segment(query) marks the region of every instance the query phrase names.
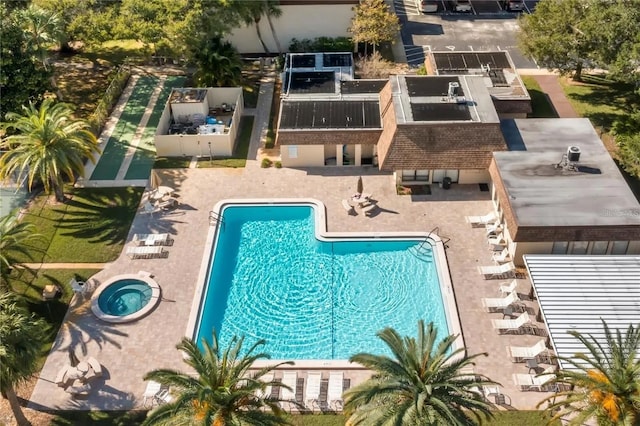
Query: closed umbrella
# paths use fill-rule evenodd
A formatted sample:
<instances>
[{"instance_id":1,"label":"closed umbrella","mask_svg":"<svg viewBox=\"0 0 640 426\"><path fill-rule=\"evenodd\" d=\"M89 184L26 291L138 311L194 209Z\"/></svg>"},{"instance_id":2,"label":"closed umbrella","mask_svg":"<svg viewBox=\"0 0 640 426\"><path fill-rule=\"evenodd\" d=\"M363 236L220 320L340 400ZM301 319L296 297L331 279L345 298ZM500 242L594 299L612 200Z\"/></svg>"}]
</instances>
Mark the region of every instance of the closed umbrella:
<instances>
[{"instance_id":1,"label":"closed umbrella","mask_svg":"<svg viewBox=\"0 0 640 426\"><path fill-rule=\"evenodd\" d=\"M361 175L358 179L357 184L357 191L356 191L359 195L363 193L363 183Z\"/></svg>"},{"instance_id":2,"label":"closed umbrella","mask_svg":"<svg viewBox=\"0 0 640 426\"><path fill-rule=\"evenodd\" d=\"M155 169L154 168L151 172L149 180L149 186L151 190L155 190L161 185L161 181L159 176Z\"/></svg>"}]
</instances>

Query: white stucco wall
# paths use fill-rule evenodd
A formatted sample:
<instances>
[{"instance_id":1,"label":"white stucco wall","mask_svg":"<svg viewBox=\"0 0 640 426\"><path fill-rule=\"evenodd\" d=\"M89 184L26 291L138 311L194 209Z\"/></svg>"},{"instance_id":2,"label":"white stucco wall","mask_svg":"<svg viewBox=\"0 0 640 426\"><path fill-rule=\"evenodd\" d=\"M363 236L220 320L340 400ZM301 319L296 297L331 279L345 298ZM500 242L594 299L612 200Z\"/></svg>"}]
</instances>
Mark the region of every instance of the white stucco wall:
<instances>
[{"instance_id":1,"label":"white stucco wall","mask_svg":"<svg viewBox=\"0 0 640 426\"><path fill-rule=\"evenodd\" d=\"M290 152L289 145L281 146L281 160L283 167L324 167L324 145L297 145L297 158L292 158L289 156Z\"/></svg>"},{"instance_id":2,"label":"white stucco wall","mask_svg":"<svg viewBox=\"0 0 640 426\"><path fill-rule=\"evenodd\" d=\"M477 169L459 169L458 183L461 184L489 183L491 182L491 178L489 172L485 169L481 170Z\"/></svg>"},{"instance_id":3,"label":"white stucco wall","mask_svg":"<svg viewBox=\"0 0 640 426\"><path fill-rule=\"evenodd\" d=\"M292 38L303 39L313 39L317 37L348 37L352 36L347 32L354 14L351 4L335 4L331 5L286 5L280 6L282 13L280 17L272 20L283 51L287 51ZM225 38L237 48L240 53L260 53L264 51L257 35L255 25L241 27L234 30ZM263 18L260 23L260 29L264 42L272 53L278 52L267 18Z\"/></svg>"}]
</instances>

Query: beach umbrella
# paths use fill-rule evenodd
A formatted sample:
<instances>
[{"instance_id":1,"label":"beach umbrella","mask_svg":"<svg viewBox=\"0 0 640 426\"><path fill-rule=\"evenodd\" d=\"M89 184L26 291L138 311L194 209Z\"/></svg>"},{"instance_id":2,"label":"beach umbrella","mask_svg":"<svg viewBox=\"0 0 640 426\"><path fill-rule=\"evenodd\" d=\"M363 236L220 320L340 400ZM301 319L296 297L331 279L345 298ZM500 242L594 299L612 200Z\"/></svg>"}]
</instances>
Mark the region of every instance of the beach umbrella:
<instances>
[{"instance_id":1,"label":"beach umbrella","mask_svg":"<svg viewBox=\"0 0 640 426\"><path fill-rule=\"evenodd\" d=\"M79 363L80 362L75 353L75 350L71 347L69 347L68 350L69 360L70 364L72 367L76 367Z\"/></svg>"},{"instance_id":2,"label":"beach umbrella","mask_svg":"<svg viewBox=\"0 0 640 426\"><path fill-rule=\"evenodd\" d=\"M355 191L359 194L362 194L363 192L363 183L361 175L358 179L357 184L357 191Z\"/></svg>"},{"instance_id":3,"label":"beach umbrella","mask_svg":"<svg viewBox=\"0 0 640 426\"><path fill-rule=\"evenodd\" d=\"M150 189L154 190L158 188L161 184L161 181L159 176L155 169L152 169L149 180L149 185Z\"/></svg>"}]
</instances>

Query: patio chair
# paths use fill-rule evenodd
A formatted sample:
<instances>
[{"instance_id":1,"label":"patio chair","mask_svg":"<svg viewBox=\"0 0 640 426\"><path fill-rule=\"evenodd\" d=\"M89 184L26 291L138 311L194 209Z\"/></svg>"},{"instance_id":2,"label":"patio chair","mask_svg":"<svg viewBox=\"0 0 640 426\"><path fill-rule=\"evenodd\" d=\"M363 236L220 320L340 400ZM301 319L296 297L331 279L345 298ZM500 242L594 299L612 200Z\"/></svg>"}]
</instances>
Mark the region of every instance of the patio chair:
<instances>
[{"instance_id":1,"label":"patio chair","mask_svg":"<svg viewBox=\"0 0 640 426\"><path fill-rule=\"evenodd\" d=\"M86 283L83 281L78 281L75 277L71 279L69 284L72 289L74 293L84 294L87 288Z\"/></svg>"},{"instance_id":2,"label":"patio chair","mask_svg":"<svg viewBox=\"0 0 640 426\"><path fill-rule=\"evenodd\" d=\"M342 411L344 402L342 397L343 391L344 376L342 371L331 371L329 374L327 401L329 408L339 412Z\"/></svg>"},{"instance_id":3,"label":"patio chair","mask_svg":"<svg viewBox=\"0 0 640 426\"><path fill-rule=\"evenodd\" d=\"M520 387L520 390L525 391L544 391L545 386L556 378L554 366L550 366L539 375L531 374L525 374L519 373L513 374L513 379L515 384ZM553 391L557 391L558 389L557 385L551 387Z\"/></svg>"},{"instance_id":4,"label":"patio chair","mask_svg":"<svg viewBox=\"0 0 640 426\"><path fill-rule=\"evenodd\" d=\"M546 344L544 340L540 340L532 346L528 347L514 346L507 346L507 350L509 355L513 362L521 362L530 359L535 359L539 356L547 352Z\"/></svg>"},{"instance_id":5,"label":"patio chair","mask_svg":"<svg viewBox=\"0 0 640 426\"><path fill-rule=\"evenodd\" d=\"M521 315L514 319L492 319L492 325L493 329L497 330L501 334L505 334L511 332L520 332L522 328L526 326L533 327L532 321L527 312L523 312Z\"/></svg>"},{"instance_id":6,"label":"patio chair","mask_svg":"<svg viewBox=\"0 0 640 426\"><path fill-rule=\"evenodd\" d=\"M493 261L497 263L502 263L509 262L512 260L511 255L508 249L506 247L499 253L493 253L492 256Z\"/></svg>"},{"instance_id":7,"label":"patio chair","mask_svg":"<svg viewBox=\"0 0 640 426\"><path fill-rule=\"evenodd\" d=\"M59 387L65 388L69 386L72 382L68 376L67 377L67 372L70 366L69 365L65 365L64 367L59 370L57 375L54 381Z\"/></svg>"},{"instance_id":8,"label":"patio chair","mask_svg":"<svg viewBox=\"0 0 640 426\"><path fill-rule=\"evenodd\" d=\"M364 215L370 217L377 208L377 204L373 203L368 205L367 206L362 208L362 213L363 211Z\"/></svg>"},{"instance_id":9,"label":"patio chair","mask_svg":"<svg viewBox=\"0 0 640 426\"><path fill-rule=\"evenodd\" d=\"M291 405L295 403L297 387L297 372L293 371L284 371L281 383L288 387L281 387L280 404L283 409L287 409L291 410Z\"/></svg>"},{"instance_id":10,"label":"patio chair","mask_svg":"<svg viewBox=\"0 0 640 426\"><path fill-rule=\"evenodd\" d=\"M506 283L506 282L500 284L499 289L500 293L503 294L508 293L506 294L513 292L516 288L518 284L517 280L513 279L510 283Z\"/></svg>"},{"instance_id":11,"label":"patio chair","mask_svg":"<svg viewBox=\"0 0 640 426\"><path fill-rule=\"evenodd\" d=\"M506 243L503 233L501 233L495 236L489 236L487 241L490 246L497 247L501 247L505 245Z\"/></svg>"},{"instance_id":12,"label":"patio chair","mask_svg":"<svg viewBox=\"0 0 640 426\"><path fill-rule=\"evenodd\" d=\"M465 216L465 221L473 226L471 227L481 227L486 225L489 223L494 221L498 219L496 212L493 211L483 216Z\"/></svg>"},{"instance_id":13,"label":"patio chair","mask_svg":"<svg viewBox=\"0 0 640 426\"><path fill-rule=\"evenodd\" d=\"M154 397L154 401L156 405L161 405L169 403L173 401L173 397L170 392L170 388L168 387L164 387L160 389L160 390Z\"/></svg>"},{"instance_id":14,"label":"patio chair","mask_svg":"<svg viewBox=\"0 0 640 426\"><path fill-rule=\"evenodd\" d=\"M322 375L320 372L308 372L307 377L305 389L305 405L309 411L313 411L317 408L320 408L319 402L320 394L320 390Z\"/></svg>"},{"instance_id":15,"label":"patio chair","mask_svg":"<svg viewBox=\"0 0 640 426\"><path fill-rule=\"evenodd\" d=\"M135 246L133 247L127 247L126 254L132 259L139 259L143 258L147 259L159 257L165 257L168 255L168 251L166 251L160 246Z\"/></svg>"},{"instance_id":16,"label":"patio chair","mask_svg":"<svg viewBox=\"0 0 640 426\"><path fill-rule=\"evenodd\" d=\"M350 215L357 215L357 214L353 206L349 204L348 200L344 199L342 201L342 206L349 216Z\"/></svg>"},{"instance_id":17,"label":"patio chair","mask_svg":"<svg viewBox=\"0 0 640 426\"><path fill-rule=\"evenodd\" d=\"M496 221L496 222L485 224L485 229L487 236L494 235L496 235L502 232L502 225L500 222Z\"/></svg>"},{"instance_id":18,"label":"patio chair","mask_svg":"<svg viewBox=\"0 0 640 426\"><path fill-rule=\"evenodd\" d=\"M148 201L146 201L143 205L143 211L140 212L140 214L148 214L153 217L153 214L162 211L162 209L161 208L157 208L152 204Z\"/></svg>"},{"instance_id":19,"label":"patio chair","mask_svg":"<svg viewBox=\"0 0 640 426\"><path fill-rule=\"evenodd\" d=\"M256 393L257 397L262 399L270 397L272 392L272 386L271 384L274 380L274 375L273 373L269 373L259 378L261 379L258 379L262 382L268 383L267 384L264 389L259 389Z\"/></svg>"},{"instance_id":20,"label":"patio chair","mask_svg":"<svg viewBox=\"0 0 640 426\"><path fill-rule=\"evenodd\" d=\"M147 404L153 405L155 401L154 400L155 396L161 391L162 385L159 383L152 380L148 380L146 388L143 396L142 407L147 407Z\"/></svg>"},{"instance_id":21,"label":"patio chair","mask_svg":"<svg viewBox=\"0 0 640 426\"><path fill-rule=\"evenodd\" d=\"M513 291L506 296L502 298L482 298L481 301L483 307L489 312L495 312L503 309L507 307L520 301L520 300L516 291Z\"/></svg>"},{"instance_id":22,"label":"patio chair","mask_svg":"<svg viewBox=\"0 0 640 426\"><path fill-rule=\"evenodd\" d=\"M501 265L491 266L478 266L479 273L483 275L484 279L492 279L511 278L515 278L515 266L512 262L508 262Z\"/></svg>"},{"instance_id":23,"label":"patio chair","mask_svg":"<svg viewBox=\"0 0 640 426\"><path fill-rule=\"evenodd\" d=\"M169 197L169 198L159 201L155 203L154 207L158 209L167 210L177 207L179 205L179 201L173 197Z\"/></svg>"}]
</instances>

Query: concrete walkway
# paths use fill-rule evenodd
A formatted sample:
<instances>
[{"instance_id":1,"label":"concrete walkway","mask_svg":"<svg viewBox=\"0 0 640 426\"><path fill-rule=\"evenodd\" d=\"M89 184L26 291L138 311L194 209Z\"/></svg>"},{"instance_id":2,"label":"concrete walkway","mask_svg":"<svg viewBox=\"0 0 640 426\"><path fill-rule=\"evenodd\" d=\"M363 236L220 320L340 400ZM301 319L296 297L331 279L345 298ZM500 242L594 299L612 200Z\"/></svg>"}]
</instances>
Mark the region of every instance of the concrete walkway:
<instances>
[{"instance_id":1,"label":"concrete walkway","mask_svg":"<svg viewBox=\"0 0 640 426\"><path fill-rule=\"evenodd\" d=\"M268 131L270 114L271 109L275 83L275 72L272 71L262 77L259 92L256 108L245 110L245 115L254 115L254 121L247 158L246 168L251 168L260 167L260 161L258 161L258 155L259 151L264 145Z\"/></svg>"},{"instance_id":2,"label":"concrete walkway","mask_svg":"<svg viewBox=\"0 0 640 426\"><path fill-rule=\"evenodd\" d=\"M565 94L560 83L557 75L535 75L534 78L538 83L543 92L547 94L559 118L578 118L579 116L574 109Z\"/></svg>"},{"instance_id":3,"label":"concrete walkway","mask_svg":"<svg viewBox=\"0 0 640 426\"><path fill-rule=\"evenodd\" d=\"M35 270L44 269L103 269L109 266L112 263L25 263L24 266Z\"/></svg>"}]
</instances>

